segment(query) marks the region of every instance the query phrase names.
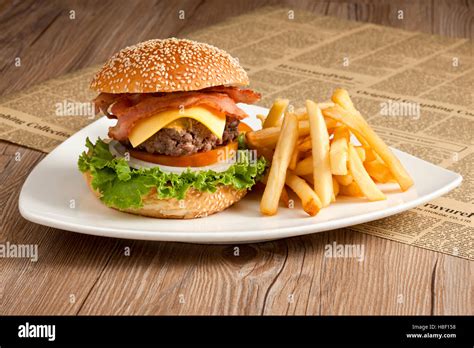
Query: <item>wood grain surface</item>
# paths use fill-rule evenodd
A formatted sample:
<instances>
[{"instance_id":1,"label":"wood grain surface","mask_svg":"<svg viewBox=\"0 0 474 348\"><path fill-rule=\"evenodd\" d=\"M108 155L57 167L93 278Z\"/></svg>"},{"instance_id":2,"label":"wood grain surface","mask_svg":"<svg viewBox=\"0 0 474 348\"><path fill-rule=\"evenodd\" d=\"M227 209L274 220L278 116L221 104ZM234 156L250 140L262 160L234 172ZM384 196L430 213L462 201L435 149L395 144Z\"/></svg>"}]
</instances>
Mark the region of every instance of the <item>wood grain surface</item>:
<instances>
[{"instance_id":1,"label":"wood grain surface","mask_svg":"<svg viewBox=\"0 0 474 348\"><path fill-rule=\"evenodd\" d=\"M44 157L42 153L0 141L0 243L39 244L39 262L10 258L0 259L0 314L277 314L304 314L319 315L342 314L473 314L472 275L474 271L473 263L462 259L355 232L340 230L258 244L217 246L123 240L82 235L37 225L24 220L18 212L18 198L21 186L34 165ZM120 48L146 39L179 35L267 5L281 4L296 9L301 8L321 14L455 37L473 38L473 1L224 1L212 0L192 1L27 1L0 1L0 72L0 97L62 74L102 62ZM362 244L365 249L365 260L324 257L324 246L335 241L342 244ZM404 9L406 20L395 20L397 9ZM186 10L186 20L177 20L178 10ZM15 57L21 57L22 65L18 69L14 64ZM76 20L69 20L69 10L75 10ZM239 256L235 256L235 247L239 247ZM21 161L14 160L19 152Z\"/></svg>"}]
</instances>

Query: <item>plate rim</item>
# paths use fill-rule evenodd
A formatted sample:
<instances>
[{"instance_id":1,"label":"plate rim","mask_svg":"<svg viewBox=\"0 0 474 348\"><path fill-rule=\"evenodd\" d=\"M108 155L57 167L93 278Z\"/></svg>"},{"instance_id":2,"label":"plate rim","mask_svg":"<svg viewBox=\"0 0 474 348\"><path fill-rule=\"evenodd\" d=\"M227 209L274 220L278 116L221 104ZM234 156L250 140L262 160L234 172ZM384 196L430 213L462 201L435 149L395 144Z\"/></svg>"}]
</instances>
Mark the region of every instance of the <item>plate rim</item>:
<instances>
[{"instance_id":1,"label":"plate rim","mask_svg":"<svg viewBox=\"0 0 474 348\"><path fill-rule=\"evenodd\" d=\"M42 216L26 209L21 199L22 195L20 193L19 209L22 216L26 219L33 222L50 227L73 232L106 237L140 240L169 241L209 244L223 242L252 242L258 240L263 240L260 234L271 233L270 240L299 236L352 226L394 215L408 210L439 197L460 185L463 177L457 173L451 172L457 175L455 180L428 195L423 196L401 205L396 205L382 210L378 210L354 216L346 217L341 219L319 222L315 231L314 225L296 226L283 227L276 229L264 229L256 231L247 231L239 236L239 241L235 241L236 231L210 232L183 232L159 231L159 234L146 231L141 231L125 229L120 230L104 227L92 227L76 223L62 222ZM205 241L202 239L211 240L213 242Z\"/></svg>"}]
</instances>

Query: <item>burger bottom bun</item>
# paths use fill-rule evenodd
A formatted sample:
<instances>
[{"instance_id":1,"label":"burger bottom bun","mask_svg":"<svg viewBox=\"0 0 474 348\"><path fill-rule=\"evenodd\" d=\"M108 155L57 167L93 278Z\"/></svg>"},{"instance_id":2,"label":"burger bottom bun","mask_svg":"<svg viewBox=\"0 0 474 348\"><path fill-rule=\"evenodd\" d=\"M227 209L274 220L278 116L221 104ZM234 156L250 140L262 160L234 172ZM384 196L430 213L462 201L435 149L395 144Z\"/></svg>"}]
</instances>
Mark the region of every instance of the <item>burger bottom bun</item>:
<instances>
[{"instance_id":1,"label":"burger bottom bun","mask_svg":"<svg viewBox=\"0 0 474 348\"><path fill-rule=\"evenodd\" d=\"M182 219L189 219L207 216L224 210L244 197L247 193L247 189L239 190L232 188L234 187L220 185L215 192L202 192L192 188L188 189L185 198L181 200L175 198L167 199L159 199L154 188L145 196L142 197L143 205L141 208L116 209L121 211L133 214L157 218ZM96 196L100 198L100 193L92 188L92 175L87 171L84 175L88 185Z\"/></svg>"}]
</instances>

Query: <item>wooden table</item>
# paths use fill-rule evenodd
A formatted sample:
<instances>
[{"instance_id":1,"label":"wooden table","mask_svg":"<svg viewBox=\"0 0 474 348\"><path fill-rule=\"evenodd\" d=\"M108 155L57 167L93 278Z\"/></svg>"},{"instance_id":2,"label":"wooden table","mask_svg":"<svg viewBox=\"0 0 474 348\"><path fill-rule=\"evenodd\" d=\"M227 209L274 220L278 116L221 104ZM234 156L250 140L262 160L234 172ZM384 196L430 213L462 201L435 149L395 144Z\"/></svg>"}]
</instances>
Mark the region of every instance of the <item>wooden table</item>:
<instances>
[{"instance_id":1,"label":"wooden table","mask_svg":"<svg viewBox=\"0 0 474 348\"><path fill-rule=\"evenodd\" d=\"M123 240L82 235L37 225L22 219L17 208L20 189L30 170L46 155L10 143L0 142L0 183L1 243L39 244L40 259L36 264L24 259L0 258L0 314L323 314L473 314L472 276L474 269L473 262L368 235L341 230L259 244L240 245L240 256L234 256L234 246L217 246ZM56 1L40 2L29 0L20 2L0 1L0 18L1 66L0 95L7 94L74 70L102 62L120 48L149 38L170 36L225 20L229 16L239 14L278 1ZM473 3L468 1L379 1L351 1L347 3L336 1L285 1L290 8L305 8L317 13L451 36L473 38ZM365 263L350 259L324 258L324 245L334 242L345 244L363 244L365 248ZM411 15L404 21L395 20L393 15L400 7ZM185 9L187 20L177 20L177 12ZM22 67L14 67L14 57L21 57ZM75 11L76 20L68 19L70 9ZM14 161L16 151L22 154L21 161ZM130 256L124 255L128 247L131 252Z\"/></svg>"}]
</instances>

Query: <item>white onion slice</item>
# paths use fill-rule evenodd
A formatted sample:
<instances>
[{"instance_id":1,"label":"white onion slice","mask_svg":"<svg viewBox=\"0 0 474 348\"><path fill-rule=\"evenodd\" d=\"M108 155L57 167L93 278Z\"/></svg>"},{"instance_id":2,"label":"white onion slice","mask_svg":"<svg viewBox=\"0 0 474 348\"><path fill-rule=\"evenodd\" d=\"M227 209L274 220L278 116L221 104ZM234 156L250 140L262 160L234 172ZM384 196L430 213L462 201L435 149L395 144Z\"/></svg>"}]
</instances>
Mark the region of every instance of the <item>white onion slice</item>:
<instances>
[{"instance_id":1,"label":"white onion slice","mask_svg":"<svg viewBox=\"0 0 474 348\"><path fill-rule=\"evenodd\" d=\"M159 167L162 171L166 172L175 173L179 174L187 170L188 168L192 171L203 171L212 170L216 172L224 172L231 166L236 162L232 160L218 163L212 165L200 167L179 167L167 166L153 163L145 161L135 158L130 155L128 162L129 166L136 169L146 168L150 168ZM113 155L118 158L125 158L125 154L127 150L121 143L115 140L111 140L109 144L109 149L112 154Z\"/></svg>"}]
</instances>

